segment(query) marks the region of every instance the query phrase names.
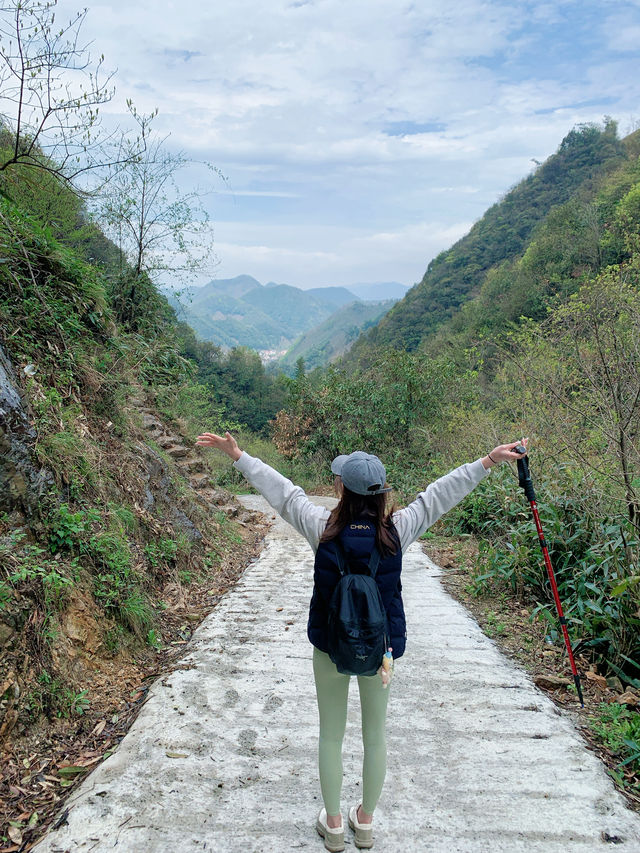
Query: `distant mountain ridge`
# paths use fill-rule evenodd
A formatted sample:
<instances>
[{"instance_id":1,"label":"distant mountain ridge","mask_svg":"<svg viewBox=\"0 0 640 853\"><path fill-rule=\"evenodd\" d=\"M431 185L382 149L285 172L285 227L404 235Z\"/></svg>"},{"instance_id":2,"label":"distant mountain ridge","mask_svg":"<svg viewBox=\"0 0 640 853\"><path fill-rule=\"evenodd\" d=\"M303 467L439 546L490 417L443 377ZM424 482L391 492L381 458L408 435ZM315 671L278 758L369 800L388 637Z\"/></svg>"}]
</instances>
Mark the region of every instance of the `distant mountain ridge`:
<instances>
[{"instance_id":1,"label":"distant mountain ridge","mask_svg":"<svg viewBox=\"0 0 640 853\"><path fill-rule=\"evenodd\" d=\"M354 286L361 296L344 287L318 287L305 290L289 285L272 282L264 285L250 275L241 275L230 279L214 280L199 288L191 288L186 295L178 300L175 294L169 294L169 299L182 318L203 338L224 347L246 346L259 351L285 350L301 335L322 323L344 306L360 301L371 300L369 293L399 293L405 286L395 282Z\"/></svg>"},{"instance_id":2,"label":"distant mountain ridge","mask_svg":"<svg viewBox=\"0 0 640 853\"><path fill-rule=\"evenodd\" d=\"M345 354L360 334L373 326L392 308L396 300L390 299L385 301L369 301L365 302L355 301L341 308L321 323L299 337L290 349L278 361L278 366L286 373L293 374L297 360L303 358L306 371L331 363Z\"/></svg>"}]
</instances>

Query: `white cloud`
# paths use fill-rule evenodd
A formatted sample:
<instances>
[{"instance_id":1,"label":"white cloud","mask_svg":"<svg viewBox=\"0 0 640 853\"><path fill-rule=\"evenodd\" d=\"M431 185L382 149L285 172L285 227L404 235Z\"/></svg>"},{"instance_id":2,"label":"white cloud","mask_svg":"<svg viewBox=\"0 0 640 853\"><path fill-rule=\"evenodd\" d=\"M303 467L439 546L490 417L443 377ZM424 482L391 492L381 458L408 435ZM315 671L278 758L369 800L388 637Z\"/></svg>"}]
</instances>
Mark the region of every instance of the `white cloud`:
<instances>
[{"instance_id":1,"label":"white cloud","mask_svg":"<svg viewBox=\"0 0 640 853\"><path fill-rule=\"evenodd\" d=\"M506 190L554 150L575 123L600 120L605 112L624 119L639 113L640 81L633 52L640 42L639 3L562 0L539 3L528 0L430 0L429 4L406 0L327 0L303 3L289 0L218 0L214 5L195 0L115 0L91 6L84 32L106 56L106 66L118 66L119 97L105 111L115 120L129 95L143 112L159 107L158 126L171 133L170 144L219 166L230 182L209 200L218 238L217 249L225 276L247 271L261 279L293 280L300 285L317 284L324 274L343 282L387 278L411 283L421 277L430 258L459 234L460 222L472 222ZM77 7L73 0L59 0L58 19ZM415 124L419 132L390 134L388 128Z\"/></svg>"},{"instance_id":2,"label":"white cloud","mask_svg":"<svg viewBox=\"0 0 640 853\"><path fill-rule=\"evenodd\" d=\"M295 193L273 190L275 191L239 190L217 190L216 195L222 196L226 195L234 197L245 197L268 198L297 198L300 196Z\"/></svg>"},{"instance_id":3,"label":"white cloud","mask_svg":"<svg viewBox=\"0 0 640 853\"><path fill-rule=\"evenodd\" d=\"M459 223L445 227L429 222L418 223L395 230L372 233L361 229L348 229L333 227L311 228L307 226L248 226L230 222L216 224L217 250L220 261L217 278L233 277L240 269L264 282L271 280L306 287L329 285L348 285L364 279L369 280L397 280L410 286L423 277L427 259L451 244L469 229L471 222Z\"/></svg>"},{"instance_id":4,"label":"white cloud","mask_svg":"<svg viewBox=\"0 0 640 853\"><path fill-rule=\"evenodd\" d=\"M635 53L637 57L640 53L640 21L636 21L636 24L630 23L629 16L620 10L607 17L604 27L604 32L607 39L607 48L614 53L624 53L628 52Z\"/></svg>"}]
</instances>

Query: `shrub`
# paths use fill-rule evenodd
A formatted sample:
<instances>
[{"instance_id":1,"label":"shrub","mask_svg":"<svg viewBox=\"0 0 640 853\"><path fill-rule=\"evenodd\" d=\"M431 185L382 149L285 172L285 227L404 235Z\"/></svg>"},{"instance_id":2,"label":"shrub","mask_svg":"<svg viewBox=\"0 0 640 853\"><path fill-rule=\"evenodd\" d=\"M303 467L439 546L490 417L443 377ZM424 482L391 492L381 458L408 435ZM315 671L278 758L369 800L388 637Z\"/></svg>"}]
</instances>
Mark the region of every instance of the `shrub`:
<instances>
[{"instance_id":1,"label":"shrub","mask_svg":"<svg viewBox=\"0 0 640 853\"><path fill-rule=\"evenodd\" d=\"M598 709L598 717L591 721L590 725L592 730L598 737L620 760L615 769L611 771L611 775L624 787L626 783L626 775L622 768L627 768L636 776L636 781L633 785L634 790L640 791L640 728L640 714L631 711L622 705L601 703Z\"/></svg>"},{"instance_id":2,"label":"shrub","mask_svg":"<svg viewBox=\"0 0 640 853\"><path fill-rule=\"evenodd\" d=\"M48 521L49 533L49 547L52 554L65 550L71 550L80 544L84 536L89 529L92 522L98 520L99 514L94 510L88 512L82 511L72 512L67 504L63 503L52 513Z\"/></svg>"},{"instance_id":3,"label":"shrub","mask_svg":"<svg viewBox=\"0 0 640 853\"><path fill-rule=\"evenodd\" d=\"M619 519L591 517L584 508L585 495L563 487L563 483L542 482L536 486L539 514L570 632L574 640L629 683L640 685L640 589L635 581L640 543L631 524ZM448 516L447 523L451 531L477 534L481 539L472 585L476 593L488 592L494 585L508 586L515 594L533 596L539 602L533 613L548 622L550 639L557 640L557 621L551 588L544 565L534 522L523 495L518 494L512 476L506 467L497 471Z\"/></svg>"},{"instance_id":4,"label":"shrub","mask_svg":"<svg viewBox=\"0 0 640 853\"><path fill-rule=\"evenodd\" d=\"M6 557L6 578L0 582L0 609L4 609L12 596L12 589L31 590L38 600L42 601L48 614L62 607L68 594L74 585L74 580L66 574L66 566L62 563L52 559L44 548L25 542L25 534L16 531L0 541L0 557Z\"/></svg>"}]
</instances>

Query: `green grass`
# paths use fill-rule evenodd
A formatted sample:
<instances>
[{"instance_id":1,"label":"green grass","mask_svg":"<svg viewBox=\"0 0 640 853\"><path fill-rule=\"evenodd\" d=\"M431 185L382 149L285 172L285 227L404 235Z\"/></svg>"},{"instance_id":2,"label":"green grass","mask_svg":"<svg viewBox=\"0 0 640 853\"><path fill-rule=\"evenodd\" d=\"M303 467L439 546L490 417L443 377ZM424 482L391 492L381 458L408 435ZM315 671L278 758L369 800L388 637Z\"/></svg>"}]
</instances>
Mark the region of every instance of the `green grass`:
<instances>
[{"instance_id":1,"label":"green grass","mask_svg":"<svg viewBox=\"0 0 640 853\"><path fill-rule=\"evenodd\" d=\"M50 554L43 548L25 542L25 535L17 530L0 540L0 556L11 557L11 561L7 560L5 576L0 582L0 610L5 609L14 595L14 591L32 589L44 603L47 618L62 608L75 584L75 579L69 575L71 569L64 563L51 558Z\"/></svg>"},{"instance_id":2,"label":"green grass","mask_svg":"<svg viewBox=\"0 0 640 853\"><path fill-rule=\"evenodd\" d=\"M620 760L614 769L610 771L612 775L620 785L628 787L629 783L624 773L625 769L632 772L638 778L640 774L640 713L632 711L622 705L601 703L598 709L598 717L590 722L591 729L601 742ZM630 785L636 790L640 792L640 780Z\"/></svg>"},{"instance_id":3,"label":"green grass","mask_svg":"<svg viewBox=\"0 0 640 853\"><path fill-rule=\"evenodd\" d=\"M153 615L149 604L139 585L139 578L132 565L133 558L129 544L121 532L110 530L91 537L85 545L84 550L97 567L94 577L94 595L107 612L111 611L128 627L136 634L141 635L151 627Z\"/></svg>"},{"instance_id":4,"label":"green grass","mask_svg":"<svg viewBox=\"0 0 640 853\"><path fill-rule=\"evenodd\" d=\"M486 634L491 637L504 634L507 626L504 622L500 621L497 615L491 610L486 616L486 624L484 629Z\"/></svg>"}]
</instances>

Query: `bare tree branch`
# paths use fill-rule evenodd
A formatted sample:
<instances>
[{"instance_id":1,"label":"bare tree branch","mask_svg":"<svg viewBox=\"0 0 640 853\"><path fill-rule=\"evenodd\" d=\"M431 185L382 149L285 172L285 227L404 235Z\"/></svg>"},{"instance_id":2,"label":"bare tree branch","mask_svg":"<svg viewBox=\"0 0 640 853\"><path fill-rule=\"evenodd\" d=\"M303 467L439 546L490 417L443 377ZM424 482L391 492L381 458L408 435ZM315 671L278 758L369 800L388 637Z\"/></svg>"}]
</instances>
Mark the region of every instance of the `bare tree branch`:
<instances>
[{"instance_id":1,"label":"bare tree branch","mask_svg":"<svg viewBox=\"0 0 640 853\"><path fill-rule=\"evenodd\" d=\"M104 56L92 63L88 43L80 42L80 31L88 10L81 10L64 25L55 23L56 0L5 0L0 7L0 174L10 168L25 167L44 170L57 176L69 184L80 176L100 172L106 167L124 163L122 159L110 160L106 155L107 146L120 132L107 133L102 129L100 108L114 96L113 73L104 72Z\"/></svg>"}]
</instances>

